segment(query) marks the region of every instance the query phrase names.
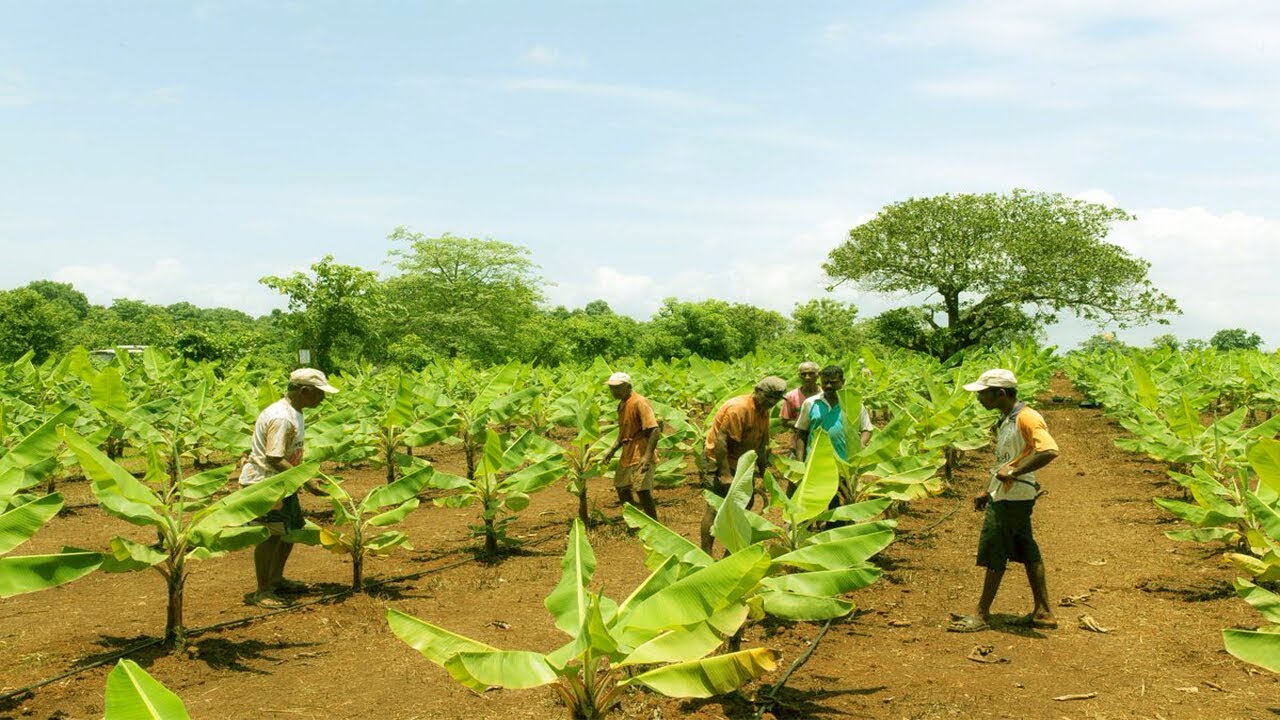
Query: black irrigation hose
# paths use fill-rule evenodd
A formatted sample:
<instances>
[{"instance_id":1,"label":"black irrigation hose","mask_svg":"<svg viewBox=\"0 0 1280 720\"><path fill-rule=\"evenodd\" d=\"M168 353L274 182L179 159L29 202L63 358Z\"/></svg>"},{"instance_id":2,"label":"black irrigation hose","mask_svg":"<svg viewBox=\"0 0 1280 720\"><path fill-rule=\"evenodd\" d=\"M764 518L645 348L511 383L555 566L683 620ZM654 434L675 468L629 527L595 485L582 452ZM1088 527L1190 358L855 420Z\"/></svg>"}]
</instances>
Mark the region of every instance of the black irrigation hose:
<instances>
[{"instance_id":1,"label":"black irrigation hose","mask_svg":"<svg viewBox=\"0 0 1280 720\"><path fill-rule=\"evenodd\" d=\"M22 697L42 687L125 657L143 649L162 643L164 638L152 638L88 664L78 666L58 675L0 695L0 704ZM355 592L349 588L341 591L259 614L200 627L187 629L188 638L209 632L246 624L266 618L349 596ZM364 584L368 588L418 578L478 561L473 557L420 571L378 580ZM523 543L522 547L536 546L564 535L557 532ZM463 549L445 555L467 551Z\"/></svg>"}]
</instances>

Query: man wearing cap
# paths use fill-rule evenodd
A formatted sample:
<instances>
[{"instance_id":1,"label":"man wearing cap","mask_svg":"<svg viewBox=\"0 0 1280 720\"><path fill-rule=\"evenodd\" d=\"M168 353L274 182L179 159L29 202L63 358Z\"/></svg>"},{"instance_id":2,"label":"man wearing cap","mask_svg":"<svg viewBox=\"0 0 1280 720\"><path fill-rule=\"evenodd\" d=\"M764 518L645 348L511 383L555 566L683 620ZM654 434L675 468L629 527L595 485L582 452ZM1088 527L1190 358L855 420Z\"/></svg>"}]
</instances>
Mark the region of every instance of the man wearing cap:
<instances>
[{"instance_id":1,"label":"man wearing cap","mask_svg":"<svg viewBox=\"0 0 1280 720\"><path fill-rule=\"evenodd\" d=\"M746 451L757 451L756 473L761 476L768 464L769 416L771 410L781 399L788 389L785 380L776 376L768 376L758 382L752 393L731 398L718 409L708 429L705 445L706 456L714 465L713 492L723 497L727 492L740 458ZM716 511L708 504L701 523L701 547L710 554L713 543L711 529Z\"/></svg>"},{"instance_id":2,"label":"man wearing cap","mask_svg":"<svg viewBox=\"0 0 1280 720\"><path fill-rule=\"evenodd\" d=\"M795 425L796 431L793 437L793 453L796 458L802 460L806 459L810 435L815 428L828 433L834 451L841 460L848 461L848 449L846 445L844 426L845 414L843 407L839 403L839 392L844 386L845 381L843 368L831 364L820 371L822 392L807 398L801 408ZM864 406L859 406L859 424L861 445L865 446L869 442L873 428L869 414Z\"/></svg>"},{"instance_id":3,"label":"man wearing cap","mask_svg":"<svg viewBox=\"0 0 1280 720\"><path fill-rule=\"evenodd\" d=\"M602 458L602 463L608 463L618 449L623 448L615 475L615 487L620 504L635 503L632 491L638 496L640 508L650 517L657 521L656 505L652 494L656 461L656 447L659 439L658 422L648 399L633 391L629 374L615 371L606 382L612 395L618 402L618 439Z\"/></svg>"},{"instance_id":4,"label":"man wearing cap","mask_svg":"<svg viewBox=\"0 0 1280 720\"><path fill-rule=\"evenodd\" d=\"M819 389L818 383L819 367L817 363L810 361L801 362L798 369L800 385L786 394L783 398L779 413L785 427L794 429L801 407L806 399L818 393Z\"/></svg>"},{"instance_id":5,"label":"man wearing cap","mask_svg":"<svg viewBox=\"0 0 1280 720\"><path fill-rule=\"evenodd\" d=\"M318 407L327 394L338 393L337 389L329 384L324 373L317 369L301 368L291 372L286 395L263 410L256 419L250 450L241 472L239 483L244 486L252 485L293 467L302 461L305 425L302 409ZM296 491L254 522L267 527L271 534L255 548L254 559L257 589L245 596L245 602L263 607L282 607L288 604L276 592L301 590L303 584L284 578L283 570L294 545L284 537L290 532L301 529L304 523ZM314 494L324 494L310 479L305 487Z\"/></svg>"},{"instance_id":6,"label":"man wearing cap","mask_svg":"<svg viewBox=\"0 0 1280 720\"><path fill-rule=\"evenodd\" d=\"M977 565L986 568L983 587L975 615L953 615L948 629L957 632L971 632L987 629L992 605L1009 561L1023 562L1035 605L1031 613L1018 619L1018 623L1038 628L1057 628L1057 622L1049 605L1044 563L1038 546L1032 534L1031 515L1040 490L1034 474L1058 456L1058 448L1041 414L1017 400L1017 380L1010 370L994 369L983 373L976 382L965 385L965 389L977 393L977 399L984 408L997 410L1002 414L995 427L995 450L997 461L986 489L974 498L974 509L985 513L977 555Z\"/></svg>"}]
</instances>

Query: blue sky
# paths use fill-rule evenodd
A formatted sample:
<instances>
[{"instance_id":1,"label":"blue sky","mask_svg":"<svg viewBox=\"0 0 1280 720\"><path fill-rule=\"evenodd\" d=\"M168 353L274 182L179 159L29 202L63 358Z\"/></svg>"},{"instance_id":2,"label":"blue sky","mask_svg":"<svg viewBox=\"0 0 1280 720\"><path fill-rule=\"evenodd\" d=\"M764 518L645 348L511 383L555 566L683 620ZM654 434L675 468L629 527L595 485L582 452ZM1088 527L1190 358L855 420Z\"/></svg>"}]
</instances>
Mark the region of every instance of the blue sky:
<instances>
[{"instance_id":1,"label":"blue sky","mask_svg":"<svg viewBox=\"0 0 1280 720\"><path fill-rule=\"evenodd\" d=\"M1038 2L965 1L930 3L322 3L298 2L8 3L0 13L0 241L0 289L47 277L73 283L98 303L118 297L229 306L260 314L284 303L256 279L303 269L322 256L387 272L388 233L399 224L433 235L486 236L528 246L550 282L549 301L574 306L602 297L622 312L645 318L667 296L745 301L780 310L824 293L820 263L851 227L888 203L911 196L1033 188L1119 204L1140 218L1113 231L1111 239L1152 262L1152 278L1185 307L1172 325L1120 333L1134 343L1163 332L1202 338L1223 327L1247 326L1279 345L1280 198L1280 3L1045 0ZM845 288L835 294L870 315L905 301ZM1070 320L1049 333L1068 347L1094 330Z\"/></svg>"}]
</instances>

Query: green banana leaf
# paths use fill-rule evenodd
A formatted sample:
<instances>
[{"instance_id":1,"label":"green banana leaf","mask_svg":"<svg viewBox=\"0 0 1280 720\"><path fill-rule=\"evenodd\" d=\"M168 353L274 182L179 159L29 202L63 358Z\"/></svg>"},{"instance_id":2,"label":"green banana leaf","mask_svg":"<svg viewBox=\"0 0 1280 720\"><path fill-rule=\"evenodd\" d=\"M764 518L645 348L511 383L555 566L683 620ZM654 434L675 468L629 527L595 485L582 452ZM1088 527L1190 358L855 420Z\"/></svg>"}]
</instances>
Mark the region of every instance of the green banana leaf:
<instances>
[{"instance_id":1,"label":"green banana leaf","mask_svg":"<svg viewBox=\"0 0 1280 720\"><path fill-rule=\"evenodd\" d=\"M65 551L54 554L0 557L0 598L47 589L75 580L88 574L99 567L103 561L103 557L99 552Z\"/></svg>"},{"instance_id":2,"label":"green banana leaf","mask_svg":"<svg viewBox=\"0 0 1280 720\"><path fill-rule=\"evenodd\" d=\"M318 475L320 463L312 461L303 463L254 484L245 486L221 499L195 515L193 529L215 532L227 527L241 525L263 515L284 498L294 493L308 480Z\"/></svg>"},{"instance_id":3,"label":"green banana leaf","mask_svg":"<svg viewBox=\"0 0 1280 720\"><path fill-rule=\"evenodd\" d=\"M0 555L7 553L28 540L46 523L56 515L63 505L63 500L60 494L54 493L20 504L12 505L9 510L0 513Z\"/></svg>"},{"instance_id":4,"label":"green banana leaf","mask_svg":"<svg viewBox=\"0 0 1280 720\"><path fill-rule=\"evenodd\" d=\"M1224 646L1230 654L1246 662L1280 674L1280 632L1269 632L1227 629L1222 631Z\"/></svg>"},{"instance_id":5,"label":"green banana leaf","mask_svg":"<svg viewBox=\"0 0 1280 720\"><path fill-rule=\"evenodd\" d=\"M700 569L653 594L639 604L627 619L627 625L645 629L663 629L694 624L706 620L719 610L740 600L762 579L771 564L768 553L763 545L755 545L733 554L705 568Z\"/></svg>"},{"instance_id":6,"label":"green banana leaf","mask_svg":"<svg viewBox=\"0 0 1280 720\"><path fill-rule=\"evenodd\" d=\"M710 697L730 692L755 679L775 669L781 654L771 649L757 648L700 660L674 664L654 669L623 681L619 685L640 684L671 697Z\"/></svg>"},{"instance_id":7,"label":"green banana leaf","mask_svg":"<svg viewBox=\"0 0 1280 720\"><path fill-rule=\"evenodd\" d=\"M189 716L180 698L156 680L131 660L122 659L107 677L105 699L105 720L189 720Z\"/></svg>"},{"instance_id":8,"label":"green banana leaf","mask_svg":"<svg viewBox=\"0 0 1280 720\"><path fill-rule=\"evenodd\" d=\"M0 459L0 504L6 498L40 482L56 467L56 463L49 463L48 459L56 457L61 440L57 432L58 427L71 422L75 416L75 410L66 407L41 424L11 447Z\"/></svg>"},{"instance_id":9,"label":"green banana leaf","mask_svg":"<svg viewBox=\"0 0 1280 720\"><path fill-rule=\"evenodd\" d=\"M586 537L585 530L580 520L575 517L569 533L566 550L561 563L562 575L557 585L544 600L544 605L554 618L556 627L571 636L576 636L585 620L591 604L590 594L587 589L596 569L596 557Z\"/></svg>"}]
</instances>

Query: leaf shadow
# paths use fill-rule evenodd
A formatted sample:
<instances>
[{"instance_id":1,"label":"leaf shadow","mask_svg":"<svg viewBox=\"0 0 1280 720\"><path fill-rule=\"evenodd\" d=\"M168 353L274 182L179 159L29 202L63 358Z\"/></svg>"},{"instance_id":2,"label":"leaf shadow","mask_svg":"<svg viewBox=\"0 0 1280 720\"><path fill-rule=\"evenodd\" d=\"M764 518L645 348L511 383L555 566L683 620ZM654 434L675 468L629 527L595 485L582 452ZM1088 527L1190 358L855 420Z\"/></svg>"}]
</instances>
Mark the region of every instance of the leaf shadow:
<instances>
[{"instance_id":1,"label":"leaf shadow","mask_svg":"<svg viewBox=\"0 0 1280 720\"><path fill-rule=\"evenodd\" d=\"M271 675L269 671L246 664L255 661L267 661L273 664L280 664L289 660L281 658L269 653L276 651L305 647L314 647L320 643L310 642L291 643L283 642L264 642L252 639L237 642L221 637L212 637L200 640L191 646L194 658L204 663L211 669L236 671L262 675Z\"/></svg>"}]
</instances>

